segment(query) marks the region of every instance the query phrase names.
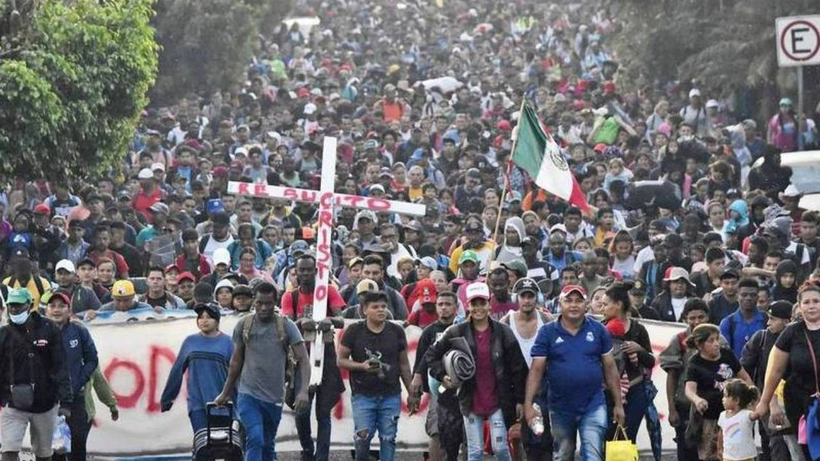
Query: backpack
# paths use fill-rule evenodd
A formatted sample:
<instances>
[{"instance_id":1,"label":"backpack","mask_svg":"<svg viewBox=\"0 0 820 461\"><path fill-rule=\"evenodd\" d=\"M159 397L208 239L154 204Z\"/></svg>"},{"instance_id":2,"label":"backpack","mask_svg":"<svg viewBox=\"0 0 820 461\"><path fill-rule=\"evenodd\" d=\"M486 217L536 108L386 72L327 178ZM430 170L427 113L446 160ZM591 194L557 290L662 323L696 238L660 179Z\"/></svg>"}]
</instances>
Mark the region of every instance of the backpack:
<instances>
[{"instance_id":1,"label":"backpack","mask_svg":"<svg viewBox=\"0 0 820 461\"><path fill-rule=\"evenodd\" d=\"M45 289L40 276L38 275L32 275L31 277L33 278L35 283L35 287L41 299L46 292L46 289ZM12 274L7 285L9 289L12 289L14 285L19 283L18 279ZM27 283L26 286L19 284L19 288L27 288Z\"/></svg>"},{"instance_id":2,"label":"backpack","mask_svg":"<svg viewBox=\"0 0 820 461\"><path fill-rule=\"evenodd\" d=\"M726 318L728 318L729 334L729 338L725 338L729 341L730 348L732 348L734 343L734 336L736 328L736 322L734 313L733 313ZM764 326L768 321L768 315L763 311L764 319ZM765 326L763 330L766 330Z\"/></svg>"},{"instance_id":3,"label":"backpack","mask_svg":"<svg viewBox=\"0 0 820 461\"><path fill-rule=\"evenodd\" d=\"M285 402L291 409L295 409L295 378L297 361L292 351L289 346L289 342L285 330L285 321L279 314L275 313L274 316L279 341L286 355L285 386ZM244 344L247 344L250 337L250 332L255 320L255 312L248 315L243 327L242 335ZM298 291L294 291L298 295Z\"/></svg>"}]
</instances>

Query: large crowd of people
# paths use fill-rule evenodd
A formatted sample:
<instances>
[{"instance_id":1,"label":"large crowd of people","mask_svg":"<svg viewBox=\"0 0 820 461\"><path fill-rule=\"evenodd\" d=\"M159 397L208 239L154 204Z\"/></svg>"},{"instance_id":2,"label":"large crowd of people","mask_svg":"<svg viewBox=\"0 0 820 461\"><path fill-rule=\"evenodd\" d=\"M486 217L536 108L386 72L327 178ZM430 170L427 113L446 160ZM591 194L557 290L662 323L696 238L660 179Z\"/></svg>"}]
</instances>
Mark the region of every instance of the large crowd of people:
<instances>
[{"instance_id":1,"label":"large crowd of people","mask_svg":"<svg viewBox=\"0 0 820 461\"><path fill-rule=\"evenodd\" d=\"M780 164L781 153L817 144L817 125L783 96L778 113L759 118L707 82L643 86L619 78L619 61L606 42L619 25L586 4L536 6L518 2L311 0L298 4L295 16L319 17L311 29L294 20L263 39L238 87L184 96L176 106L146 108L120 173L98 178L20 178L0 191L0 256L5 327L0 328L0 431L3 459L15 459L28 426L37 458L50 456L55 416L65 416L72 431L72 459L83 459L94 410L93 389L117 419L119 410L99 370L93 323L156 317L186 310L195 312L198 332L185 339L162 396L162 411L170 410L187 374L187 410L194 434L207 426L207 402L233 402L245 436L245 460L272 460L283 403L295 409L303 460L328 460L332 429L330 412L344 391L352 394L356 460L368 460L372 438L379 433L379 460L394 460L404 387L411 415L429 393L426 429L431 460L479 459L488 452L500 459L561 460L603 460L605 443L621 427L632 442L645 423L655 460L661 457L661 413L675 429L678 460L817 460L797 431L817 392L820 339L820 271L818 265L820 212L800 208L801 191L790 183L791 169ZM425 205L424 217L344 207L334 211L326 319L314 321L312 305L317 276L318 204L228 193L229 181L319 190L324 138L338 139L335 192ZM532 106L557 143L589 206L574 206L534 186L534 179L511 161L522 104ZM309 355L316 333L345 328L339 343L324 348L322 384L309 387ZM683 323L686 328L656 357L642 319ZM413 364L401 323L424 328ZM658 401L651 374L657 362L666 373L667 402ZM220 333L220 319L230 315L241 317L233 332ZM753 441L755 424L763 442L758 454ZM315 434L308 410L315 403Z\"/></svg>"}]
</instances>

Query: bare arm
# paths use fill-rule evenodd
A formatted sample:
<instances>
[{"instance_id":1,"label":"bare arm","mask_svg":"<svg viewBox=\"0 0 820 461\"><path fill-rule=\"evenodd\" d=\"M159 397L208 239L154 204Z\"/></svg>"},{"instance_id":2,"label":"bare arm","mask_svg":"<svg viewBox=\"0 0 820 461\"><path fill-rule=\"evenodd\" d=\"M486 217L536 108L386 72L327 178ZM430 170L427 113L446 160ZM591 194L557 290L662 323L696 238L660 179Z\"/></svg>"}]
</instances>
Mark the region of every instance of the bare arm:
<instances>
[{"instance_id":1,"label":"bare arm","mask_svg":"<svg viewBox=\"0 0 820 461\"><path fill-rule=\"evenodd\" d=\"M339 353L337 362L339 367L351 371L367 371L368 367L365 363L356 362L350 358L352 351L347 347L343 345L339 345Z\"/></svg>"},{"instance_id":2,"label":"bare arm","mask_svg":"<svg viewBox=\"0 0 820 461\"><path fill-rule=\"evenodd\" d=\"M399 358L399 365L400 377L404 385L408 392L412 394L411 392L412 374L408 356L406 349L401 351Z\"/></svg>"},{"instance_id":3,"label":"bare arm","mask_svg":"<svg viewBox=\"0 0 820 461\"><path fill-rule=\"evenodd\" d=\"M298 363L300 376L302 377L299 392L301 394L307 395L310 381L311 369L310 362L304 342L299 342L299 343L291 345L291 349Z\"/></svg>"},{"instance_id":4,"label":"bare arm","mask_svg":"<svg viewBox=\"0 0 820 461\"><path fill-rule=\"evenodd\" d=\"M620 378L615 360L610 352L601 356L605 379L607 386L610 391L613 401L613 414L614 418L619 425L624 426L626 420L620 388Z\"/></svg>"},{"instance_id":5,"label":"bare arm","mask_svg":"<svg viewBox=\"0 0 820 461\"><path fill-rule=\"evenodd\" d=\"M525 420L530 427L535 414L533 406L533 399L541 387L541 383L546 369L547 362L546 357L533 357L532 363L528 373L526 381L524 405L524 414Z\"/></svg>"},{"instance_id":6,"label":"bare arm","mask_svg":"<svg viewBox=\"0 0 820 461\"><path fill-rule=\"evenodd\" d=\"M758 408L762 405L767 408L772 400L776 389L784 375L789 359L789 353L781 350L776 347L773 347L768 360L765 378L764 387Z\"/></svg>"},{"instance_id":7,"label":"bare arm","mask_svg":"<svg viewBox=\"0 0 820 461\"><path fill-rule=\"evenodd\" d=\"M753 386L754 384L750 376L743 367L738 374L738 377L748 384L748 385Z\"/></svg>"},{"instance_id":8,"label":"bare arm","mask_svg":"<svg viewBox=\"0 0 820 461\"><path fill-rule=\"evenodd\" d=\"M229 366L228 375L222 391L220 394L215 400L217 404L223 404L228 401L242 370L244 364L245 354L244 344L240 345L235 343Z\"/></svg>"},{"instance_id":9,"label":"bare arm","mask_svg":"<svg viewBox=\"0 0 820 461\"><path fill-rule=\"evenodd\" d=\"M676 406L675 396L679 380L679 370L675 369L671 369L667 371L666 388L666 394L668 409L670 416L673 412L677 413Z\"/></svg>"}]
</instances>

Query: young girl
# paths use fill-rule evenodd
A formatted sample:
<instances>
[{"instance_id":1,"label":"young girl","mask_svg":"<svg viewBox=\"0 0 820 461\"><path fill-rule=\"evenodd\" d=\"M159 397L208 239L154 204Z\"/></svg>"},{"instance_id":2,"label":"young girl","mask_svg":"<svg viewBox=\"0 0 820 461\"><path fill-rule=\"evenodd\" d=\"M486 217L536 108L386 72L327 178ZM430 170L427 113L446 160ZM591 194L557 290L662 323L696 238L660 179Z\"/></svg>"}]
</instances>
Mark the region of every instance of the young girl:
<instances>
[{"instance_id":1,"label":"young girl","mask_svg":"<svg viewBox=\"0 0 820 461\"><path fill-rule=\"evenodd\" d=\"M604 188L608 190L612 182L617 180L621 181L625 184L629 183L633 176L633 173L625 167L623 160L619 158L612 158L608 164L608 171L605 175L604 182Z\"/></svg>"},{"instance_id":2,"label":"young girl","mask_svg":"<svg viewBox=\"0 0 820 461\"><path fill-rule=\"evenodd\" d=\"M621 274L624 280L631 281L634 279L635 275L634 267L635 263L635 258L633 254L633 240L627 231L619 231L615 236L611 244L609 252L612 254L611 269Z\"/></svg>"},{"instance_id":3,"label":"young girl","mask_svg":"<svg viewBox=\"0 0 820 461\"><path fill-rule=\"evenodd\" d=\"M722 460L753 460L758 456L754 438L754 421L756 417L748 408L760 396L757 388L749 385L740 379L731 379L725 383L722 402L725 409L719 416L718 423L721 433L718 439L719 444L718 453L722 453Z\"/></svg>"}]
</instances>

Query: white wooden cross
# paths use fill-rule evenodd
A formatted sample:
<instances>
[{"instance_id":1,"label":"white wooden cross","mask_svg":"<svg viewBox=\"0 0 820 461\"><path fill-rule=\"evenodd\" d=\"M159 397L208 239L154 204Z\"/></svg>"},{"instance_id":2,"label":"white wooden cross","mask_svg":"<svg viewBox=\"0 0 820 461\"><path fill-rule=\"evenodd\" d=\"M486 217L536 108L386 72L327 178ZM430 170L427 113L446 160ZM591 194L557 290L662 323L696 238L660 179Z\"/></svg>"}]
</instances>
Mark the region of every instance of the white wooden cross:
<instances>
[{"instance_id":1,"label":"white wooden cross","mask_svg":"<svg viewBox=\"0 0 820 461\"><path fill-rule=\"evenodd\" d=\"M332 267L331 240L333 224L333 210L335 206L345 206L381 212L385 211L422 217L426 211L425 205L404 202L392 201L378 198L334 193L337 153L337 139L333 137L324 137L321 171L321 183L319 191L252 183L230 181L228 185L228 194L284 199L304 202L319 203L319 223L316 248L317 271L313 301L313 320L318 323L326 318L329 278ZM317 332L311 351L311 385L319 385L322 380L324 349L324 343L321 330Z\"/></svg>"}]
</instances>

